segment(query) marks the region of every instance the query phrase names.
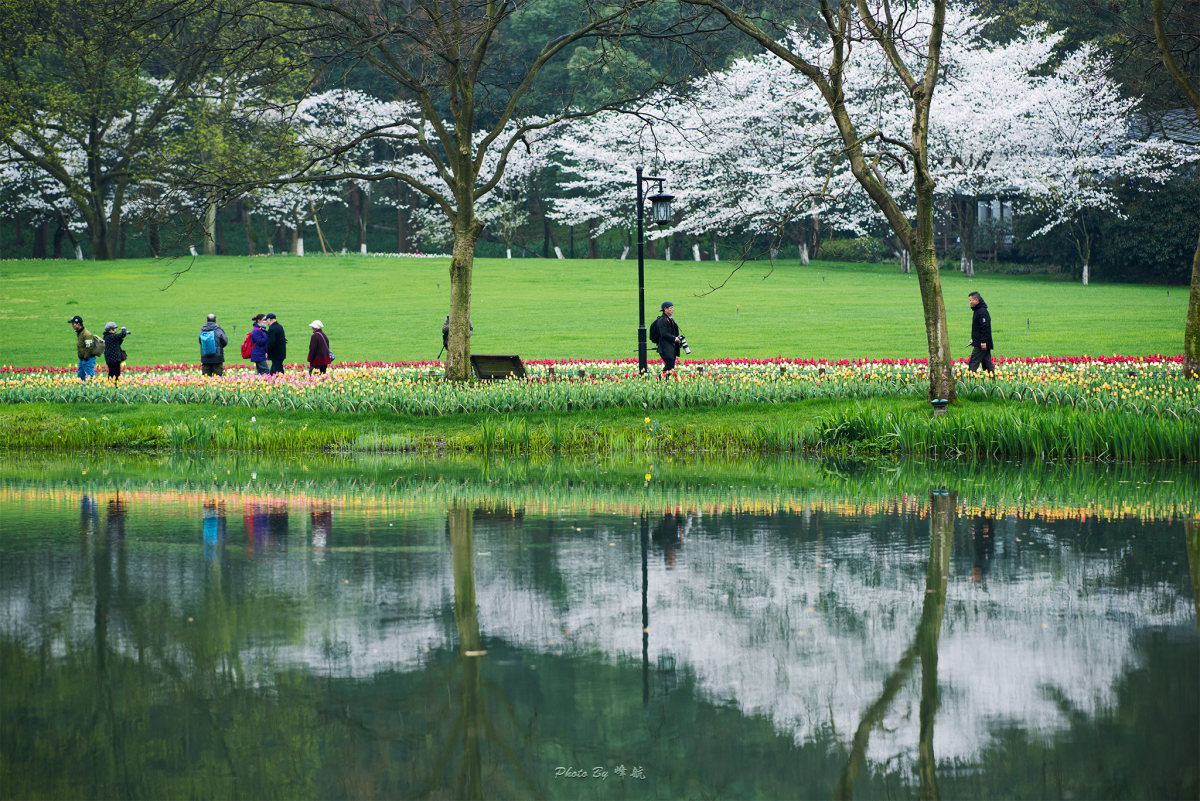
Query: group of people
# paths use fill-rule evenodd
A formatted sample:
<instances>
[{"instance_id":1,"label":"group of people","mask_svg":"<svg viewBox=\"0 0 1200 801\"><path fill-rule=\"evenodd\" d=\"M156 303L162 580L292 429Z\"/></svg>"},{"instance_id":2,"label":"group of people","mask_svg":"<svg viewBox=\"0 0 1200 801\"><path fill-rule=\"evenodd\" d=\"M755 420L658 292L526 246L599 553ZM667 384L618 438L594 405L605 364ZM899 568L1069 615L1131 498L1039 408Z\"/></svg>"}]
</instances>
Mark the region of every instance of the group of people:
<instances>
[{"instance_id":1,"label":"group of people","mask_svg":"<svg viewBox=\"0 0 1200 801\"><path fill-rule=\"evenodd\" d=\"M258 374L274 374L283 373L288 341L283 327L274 313L259 314L252 316L250 329L242 346L242 355L253 363ZM228 338L214 314L209 314L199 334L201 349L201 368L204 375L224 375L224 349L228 344ZM309 375L318 372L324 374L334 359L323 323L318 319L310 323L311 333L307 358Z\"/></svg>"},{"instance_id":2,"label":"group of people","mask_svg":"<svg viewBox=\"0 0 1200 801\"><path fill-rule=\"evenodd\" d=\"M107 322L102 338L97 338L84 327L82 318L76 315L69 320L77 334L78 376L83 382L94 376L96 357L104 355L110 379L117 382L126 356L123 346L124 339L131 333L124 327L118 328L115 322ZM283 327L273 312L252 317L252 326L242 347L243 356L253 362L258 374L283 373L287 341ZM968 297L973 313L970 347L969 371L974 372L981 368L994 374L991 317L987 305L978 292L971 291ZM663 375L673 371L681 348L687 351L687 342L674 318L674 303L665 300L660 307L660 316L651 325L648 334L663 360ZM207 376L224 375L224 350L230 343L215 314L209 314L199 334L202 373ZM334 358L323 324L319 319L310 322L311 334L307 358L309 375L318 372L324 374ZM448 315L442 329L444 349L447 345L449 321Z\"/></svg>"},{"instance_id":3,"label":"group of people","mask_svg":"<svg viewBox=\"0 0 1200 801\"><path fill-rule=\"evenodd\" d=\"M132 332L110 321L105 325L103 336L97 337L86 328L81 317L75 314L69 321L77 336L78 377L82 382L94 378L97 357L104 356L110 380L117 382L127 355L123 347L125 338ZM273 312L252 317L252 327L243 344L242 355L254 363L257 374L283 373L287 341L284 329ZM204 376L220 376L224 374L225 349L229 344L228 336L219 323L215 314L208 314L198 336L201 352L201 369ZM309 375L318 372L324 374L335 359L321 320L314 320L309 324L312 331L307 358Z\"/></svg>"},{"instance_id":4,"label":"group of people","mask_svg":"<svg viewBox=\"0 0 1200 801\"><path fill-rule=\"evenodd\" d=\"M127 356L123 348L124 339L131 333L122 326L119 331L116 323L111 321L106 324L102 336L98 338L86 328L81 317L75 314L69 321L77 336L78 377L84 382L94 377L97 357L103 356L107 365L109 378L115 381L119 380L122 364Z\"/></svg>"}]
</instances>

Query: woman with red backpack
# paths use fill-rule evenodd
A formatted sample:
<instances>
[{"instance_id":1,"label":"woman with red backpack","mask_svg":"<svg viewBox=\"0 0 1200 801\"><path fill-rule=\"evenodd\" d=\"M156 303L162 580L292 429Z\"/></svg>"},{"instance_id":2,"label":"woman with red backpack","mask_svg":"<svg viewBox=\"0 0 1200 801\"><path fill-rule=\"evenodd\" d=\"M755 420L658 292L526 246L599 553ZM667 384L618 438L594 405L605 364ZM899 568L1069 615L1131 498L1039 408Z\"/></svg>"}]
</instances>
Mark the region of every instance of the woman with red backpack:
<instances>
[{"instance_id":1,"label":"woman with red backpack","mask_svg":"<svg viewBox=\"0 0 1200 801\"><path fill-rule=\"evenodd\" d=\"M270 367L267 361L266 350L268 335L266 328L262 324L265 314L259 313L252 318L252 326L242 347L243 356L250 359L255 365L257 374L270 374Z\"/></svg>"}]
</instances>

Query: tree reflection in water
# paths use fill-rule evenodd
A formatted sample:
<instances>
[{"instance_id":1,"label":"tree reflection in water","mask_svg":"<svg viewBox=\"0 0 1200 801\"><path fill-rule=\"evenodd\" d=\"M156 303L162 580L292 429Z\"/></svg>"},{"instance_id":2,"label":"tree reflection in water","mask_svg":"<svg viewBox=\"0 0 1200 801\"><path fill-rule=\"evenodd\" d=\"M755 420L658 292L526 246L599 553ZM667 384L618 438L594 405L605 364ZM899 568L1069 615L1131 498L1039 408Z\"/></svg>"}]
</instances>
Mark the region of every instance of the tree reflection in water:
<instances>
[{"instance_id":1,"label":"tree reflection in water","mask_svg":"<svg viewBox=\"0 0 1200 801\"><path fill-rule=\"evenodd\" d=\"M908 681L918 659L922 665L918 755L917 766L920 785L920 798L935 799L940 797L937 783L936 762L933 746L934 724L939 702L937 671L938 645L944 613L957 507L955 493L935 488L930 495L930 540L922 612L914 639L884 683L882 693L866 710L854 735L850 754L834 795L839 799L851 799L856 778L864 762L871 731L880 725L899 692Z\"/></svg>"}]
</instances>

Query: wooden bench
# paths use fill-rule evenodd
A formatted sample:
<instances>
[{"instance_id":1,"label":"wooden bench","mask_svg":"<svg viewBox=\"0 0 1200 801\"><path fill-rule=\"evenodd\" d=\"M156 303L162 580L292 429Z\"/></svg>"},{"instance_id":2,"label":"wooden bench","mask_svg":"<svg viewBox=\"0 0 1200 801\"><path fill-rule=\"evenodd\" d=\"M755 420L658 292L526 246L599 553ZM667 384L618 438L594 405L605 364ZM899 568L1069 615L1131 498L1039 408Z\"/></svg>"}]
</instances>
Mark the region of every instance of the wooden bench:
<instances>
[{"instance_id":1,"label":"wooden bench","mask_svg":"<svg viewBox=\"0 0 1200 801\"><path fill-rule=\"evenodd\" d=\"M512 377L524 378L526 373L522 362L518 355L492 355L472 354L469 359L475 376L481 380L506 379Z\"/></svg>"}]
</instances>

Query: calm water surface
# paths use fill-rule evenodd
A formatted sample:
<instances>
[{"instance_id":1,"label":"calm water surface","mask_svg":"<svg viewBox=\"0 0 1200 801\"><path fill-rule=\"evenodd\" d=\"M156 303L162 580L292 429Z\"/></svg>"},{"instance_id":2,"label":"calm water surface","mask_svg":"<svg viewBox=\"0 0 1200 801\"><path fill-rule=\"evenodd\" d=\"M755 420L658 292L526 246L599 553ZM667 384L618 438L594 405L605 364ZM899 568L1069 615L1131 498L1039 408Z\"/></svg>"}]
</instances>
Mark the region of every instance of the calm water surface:
<instances>
[{"instance_id":1,"label":"calm water surface","mask_svg":"<svg viewBox=\"0 0 1200 801\"><path fill-rule=\"evenodd\" d=\"M834 490L728 483L736 464L676 482L655 473L590 481L587 468L512 482L485 469L441 476L406 464L330 467L258 461L84 472L74 467L12 470L0 483L0 796L8 798L1197 798L1200 745L1200 645L1186 538L1196 536L1163 474L1118 478L1085 472L1074 500L1067 487L1032 505L979 487L978 474L921 490L881 491L875 478L838 468Z\"/></svg>"}]
</instances>

